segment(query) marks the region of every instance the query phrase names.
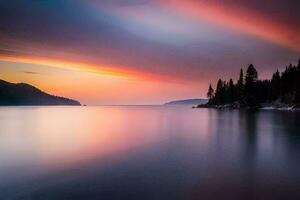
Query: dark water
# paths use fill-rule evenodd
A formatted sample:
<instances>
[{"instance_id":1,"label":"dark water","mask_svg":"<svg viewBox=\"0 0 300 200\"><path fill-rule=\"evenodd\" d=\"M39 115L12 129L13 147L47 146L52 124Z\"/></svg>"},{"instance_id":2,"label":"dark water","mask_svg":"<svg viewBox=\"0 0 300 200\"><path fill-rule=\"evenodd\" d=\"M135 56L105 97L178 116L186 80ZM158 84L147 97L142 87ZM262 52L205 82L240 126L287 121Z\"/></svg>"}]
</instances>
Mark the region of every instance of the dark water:
<instances>
[{"instance_id":1,"label":"dark water","mask_svg":"<svg viewBox=\"0 0 300 200\"><path fill-rule=\"evenodd\" d=\"M163 107L1 107L0 112L0 199L105 199L135 199L139 200L198 199L300 199L300 113L295 112L257 111L221 111L217 110Z\"/></svg>"}]
</instances>

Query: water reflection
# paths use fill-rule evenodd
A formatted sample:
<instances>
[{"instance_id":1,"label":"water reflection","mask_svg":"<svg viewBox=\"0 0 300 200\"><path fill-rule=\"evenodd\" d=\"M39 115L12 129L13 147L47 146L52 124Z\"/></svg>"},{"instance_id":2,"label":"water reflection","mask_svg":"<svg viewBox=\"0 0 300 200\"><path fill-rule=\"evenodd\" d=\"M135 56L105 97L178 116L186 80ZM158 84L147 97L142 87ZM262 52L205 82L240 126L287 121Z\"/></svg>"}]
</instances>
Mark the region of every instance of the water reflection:
<instances>
[{"instance_id":1,"label":"water reflection","mask_svg":"<svg viewBox=\"0 0 300 200\"><path fill-rule=\"evenodd\" d=\"M298 173L300 164L299 113L262 111L220 111L216 110L163 107L37 107L16 108L0 108L0 199L100 199L159 199L295 199L300 196L298 189L300 177Z\"/></svg>"}]
</instances>

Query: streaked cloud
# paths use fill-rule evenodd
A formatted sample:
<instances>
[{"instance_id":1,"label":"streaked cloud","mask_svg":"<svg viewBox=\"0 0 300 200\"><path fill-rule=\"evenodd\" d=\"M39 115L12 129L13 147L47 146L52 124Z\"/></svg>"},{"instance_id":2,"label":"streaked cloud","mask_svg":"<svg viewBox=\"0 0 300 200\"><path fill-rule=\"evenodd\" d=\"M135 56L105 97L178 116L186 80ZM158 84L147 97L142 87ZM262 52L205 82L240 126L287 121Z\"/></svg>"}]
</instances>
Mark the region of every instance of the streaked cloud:
<instances>
[{"instance_id":1,"label":"streaked cloud","mask_svg":"<svg viewBox=\"0 0 300 200\"><path fill-rule=\"evenodd\" d=\"M31 71L23 71L23 73L32 75L36 75L40 73L32 71Z\"/></svg>"}]
</instances>

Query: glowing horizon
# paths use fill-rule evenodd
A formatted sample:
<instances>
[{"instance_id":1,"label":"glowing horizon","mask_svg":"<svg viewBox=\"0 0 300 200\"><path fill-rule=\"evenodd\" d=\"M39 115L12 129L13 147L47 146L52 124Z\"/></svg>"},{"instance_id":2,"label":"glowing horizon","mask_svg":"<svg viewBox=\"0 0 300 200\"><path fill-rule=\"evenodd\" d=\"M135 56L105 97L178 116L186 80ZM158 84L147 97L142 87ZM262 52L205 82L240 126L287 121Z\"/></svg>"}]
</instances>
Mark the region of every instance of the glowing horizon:
<instances>
[{"instance_id":1,"label":"glowing horizon","mask_svg":"<svg viewBox=\"0 0 300 200\"><path fill-rule=\"evenodd\" d=\"M122 70L122 68L103 66L96 64L91 64L79 62L66 61L58 60L60 59L39 58L29 57L23 56L25 57L15 56L6 56L0 55L0 61L11 62L16 63L37 65L48 66L67 70L71 70L81 72L85 72L103 76L111 76L121 78L130 79L134 79L151 80L155 77L148 74L143 74L136 71L130 71Z\"/></svg>"}]
</instances>

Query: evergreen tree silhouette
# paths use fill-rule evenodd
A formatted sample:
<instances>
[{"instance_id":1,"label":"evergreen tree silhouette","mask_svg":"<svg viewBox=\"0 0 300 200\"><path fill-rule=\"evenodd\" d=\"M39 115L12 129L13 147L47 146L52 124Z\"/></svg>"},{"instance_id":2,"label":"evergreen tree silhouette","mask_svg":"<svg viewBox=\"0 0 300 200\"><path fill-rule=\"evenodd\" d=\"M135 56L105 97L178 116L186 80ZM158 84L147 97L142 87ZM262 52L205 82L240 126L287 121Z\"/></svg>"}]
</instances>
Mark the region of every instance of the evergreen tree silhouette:
<instances>
[{"instance_id":1,"label":"evergreen tree silhouette","mask_svg":"<svg viewBox=\"0 0 300 200\"><path fill-rule=\"evenodd\" d=\"M246 83L244 84L250 84L256 82L258 78L258 74L256 69L254 68L253 64L250 64L248 68L246 73L246 77L245 79Z\"/></svg>"},{"instance_id":2,"label":"evergreen tree silhouette","mask_svg":"<svg viewBox=\"0 0 300 200\"><path fill-rule=\"evenodd\" d=\"M230 79L228 87L228 98L229 96L228 101L228 103L233 103L235 100L235 87L232 79Z\"/></svg>"},{"instance_id":3,"label":"evergreen tree silhouette","mask_svg":"<svg viewBox=\"0 0 300 200\"><path fill-rule=\"evenodd\" d=\"M237 96L239 97L237 97L239 102L242 102L242 100L244 96L244 80L243 69L241 69L240 72L239 79L237 83Z\"/></svg>"},{"instance_id":4,"label":"evergreen tree silhouette","mask_svg":"<svg viewBox=\"0 0 300 200\"><path fill-rule=\"evenodd\" d=\"M252 106L257 106L258 104L257 98L256 95L256 82L258 78L258 74L257 71L252 64L250 64L247 70L245 80L245 98L247 105Z\"/></svg>"},{"instance_id":5,"label":"evergreen tree silhouette","mask_svg":"<svg viewBox=\"0 0 300 200\"><path fill-rule=\"evenodd\" d=\"M225 88L225 84L220 78L217 83L215 98L215 102L217 105L224 104L224 98Z\"/></svg>"},{"instance_id":6,"label":"evergreen tree silhouette","mask_svg":"<svg viewBox=\"0 0 300 200\"><path fill-rule=\"evenodd\" d=\"M207 94L207 96L210 100L213 99L214 95L214 90L211 85L210 83L209 88Z\"/></svg>"},{"instance_id":7,"label":"evergreen tree silhouette","mask_svg":"<svg viewBox=\"0 0 300 200\"><path fill-rule=\"evenodd\" d=\"M298 64L294 67L291 63L281 74L278 69L272 76L271 80L258 80L258 73L254 66L250 64L246 72L245 78L244 75L243 68L240 71L239 79L235 85L232 79L227 82L219 79L217 83L216 90L214 91L210 84L207 95L210 99L209 103L217 105L231 104L234 102L238 101L241 106L258 106L262 103L274 102L274 101L278 100L283 103L288 104L300 104L300 58Z\"/></svg>"},{"instance_id":8,"label":"evergreen tree silhouette","mask_svg":"<svg viewBox=\"0 0 300 200\"><path fill-rule=\"evenodd\" d=\"M277 100L279 97L281 93L281 79L279 71L277 69L276 73L274 73L271 80L270 91L270 95L269 99L273 101Z\"/></svg>"}]
</instances>

